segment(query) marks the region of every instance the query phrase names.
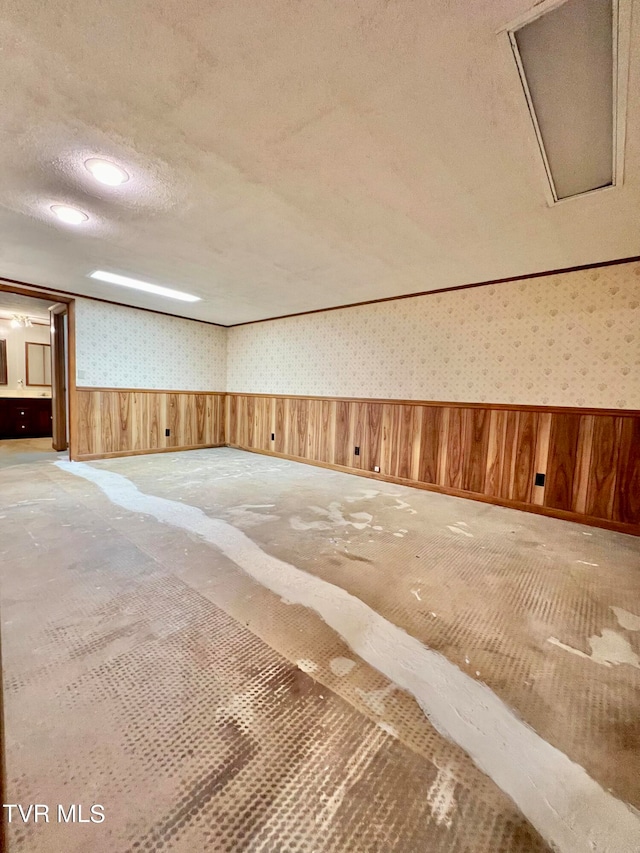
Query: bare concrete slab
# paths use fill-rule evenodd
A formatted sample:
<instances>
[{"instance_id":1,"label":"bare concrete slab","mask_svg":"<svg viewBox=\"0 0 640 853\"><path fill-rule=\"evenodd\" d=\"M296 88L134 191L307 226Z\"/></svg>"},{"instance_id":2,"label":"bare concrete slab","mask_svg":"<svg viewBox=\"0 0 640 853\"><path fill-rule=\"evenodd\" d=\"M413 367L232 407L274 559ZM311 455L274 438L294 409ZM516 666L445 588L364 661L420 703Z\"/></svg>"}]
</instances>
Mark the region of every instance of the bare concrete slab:
<instances>
[{"instance_id":1,"label":"bare concrete slab","mask_svg":"<svg viewBox=\"0 0 640 853\"><path fill-rule=\"evenodd\" d=\"M549 846L497 782L481 771L468 753L433 727L415 698L363 659L314 610L274 593L204 538L115 503L93 484L44 460L0 471L0 550L8 778L11 803L104 805L103 824L11 823L11 850L134 850L535 851ZM640 807L640 560L637 538L227 449L99 461L92 469L120 474L143 493L188 506L243 532L260 551L346 592L499 697L539 737L586 770L590 778L621 801Z\"/></svg>"},{"instance_id":2,"label":"bare concrete slab","mask_svg":"<svg viewBox=\"0 0 640 853\"><path fill-rule=\"evenodd\" d=\"M52 460L60 458L68 458L66 451L62 453L52 450L52 438L37 438L35 439L0 440L0 469L11 466Z\"/></svg>"}]
</instances>

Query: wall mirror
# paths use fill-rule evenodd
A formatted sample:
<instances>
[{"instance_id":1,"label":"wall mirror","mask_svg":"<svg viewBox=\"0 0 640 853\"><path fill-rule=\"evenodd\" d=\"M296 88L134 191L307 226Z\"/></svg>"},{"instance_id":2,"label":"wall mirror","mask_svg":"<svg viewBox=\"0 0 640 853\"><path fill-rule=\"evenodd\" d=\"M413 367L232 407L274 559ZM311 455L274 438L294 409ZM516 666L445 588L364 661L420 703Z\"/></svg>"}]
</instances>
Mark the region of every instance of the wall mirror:
<instances>
[{"instance_id":1,"label":"wall mirror","mask_svg":"<svg viewBox=\"0 0 640 853\"><path fill-rule=\"evenodd\" d=\"M0 385L4 385L8 384L7 357L6 340L0 338Z\"/></svg>"},{"instance_id":2,"label":"wall mirror","mask_svg":"<svg viewBox=\"0 0 640 853\"><path fill-rule=\"evenodd\" d=\"M50 345L31 342L25 343L26 351L26 384L29 386L51 386L51 364Z\"/></svg>"}]
</instances>

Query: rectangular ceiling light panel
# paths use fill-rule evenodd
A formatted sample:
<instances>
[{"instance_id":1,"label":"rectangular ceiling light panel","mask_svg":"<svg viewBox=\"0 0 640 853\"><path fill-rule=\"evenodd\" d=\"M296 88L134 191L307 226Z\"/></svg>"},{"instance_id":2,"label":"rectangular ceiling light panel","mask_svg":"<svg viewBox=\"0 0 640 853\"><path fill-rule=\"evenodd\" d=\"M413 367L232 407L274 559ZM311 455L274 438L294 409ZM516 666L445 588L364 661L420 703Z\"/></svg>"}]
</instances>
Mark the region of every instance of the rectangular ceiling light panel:
<instances>
[{"instance_id":1,"label":"rectangular ceiling light panel","mask_svg":"<svg viewBox=\"0 0 640 853\"><path fill-rule=\"evenodd\" d=\"M510 39L550 186L554 202L614 185L622 174L616 169L618 121L618 0L567 0L560 5L553 3L548 11L537 11L532 19L508 30Z\"/></svg>"},{"instance_id":2,"label":"rectangular ceiling light panel","mask_svg":"<svg viewBox=\"0 0 640 853\"><path fill-rule=\"evenodd\" d=\"M96 270L90 274L90 278L116 285L138 290L160 296L188 302L200 301L200 297L196 296L172 289L102 270Z\"/></svg>"}]
</instances>

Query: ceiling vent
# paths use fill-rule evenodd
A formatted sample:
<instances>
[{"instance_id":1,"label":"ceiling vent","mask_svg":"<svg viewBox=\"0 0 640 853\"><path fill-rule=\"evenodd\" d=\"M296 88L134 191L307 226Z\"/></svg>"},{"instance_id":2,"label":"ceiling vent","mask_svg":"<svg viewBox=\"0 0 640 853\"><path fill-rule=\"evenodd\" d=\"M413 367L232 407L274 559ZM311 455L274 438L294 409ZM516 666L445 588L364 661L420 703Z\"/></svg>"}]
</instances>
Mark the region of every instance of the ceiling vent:
<instances>
[{"instance_id":1,"label":"ceiling vent","mask_svg":"<svg viewBox=\"0 0 640 853\"><path fill-rule=\"evenodd\" d=\"M517 67L545 173L548 201L552 204L589 193L621 185L623 175L629 48L631 0L548 0L505 28Z\"/></svg>"}]
</instances>

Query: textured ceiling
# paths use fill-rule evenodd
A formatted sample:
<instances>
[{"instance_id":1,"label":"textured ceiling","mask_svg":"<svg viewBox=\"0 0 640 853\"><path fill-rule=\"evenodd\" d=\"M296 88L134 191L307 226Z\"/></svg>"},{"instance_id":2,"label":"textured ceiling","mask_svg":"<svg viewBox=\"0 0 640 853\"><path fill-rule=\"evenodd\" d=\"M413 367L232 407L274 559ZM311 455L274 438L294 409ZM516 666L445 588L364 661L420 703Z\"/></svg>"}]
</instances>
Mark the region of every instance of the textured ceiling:
<instances>
[{"instance_id":1,"label":"textured ceiling","mask_svg":"<svg viewBox=\"0 0 640 853\"><path fill-rule=\"evenodd\" d=\"M4 0L0 13L2 52L0 140L0 276L226 324L365 300L640 254L640 14L634 9L625 186L547 207L539 161L513 60L496 30L530 8L531 0L385 0L239 3L235 0L137 0ZM189 305L87 280L87 274L98 267L197 293L203 301ZM130 172L132 179L117 190L95 184L82 165L90 155L113 159ZM48 207L57 201L77 205L90 215L89 223L75 228L53 221Z\"/></svg>"},{"instance_id":2,"label":"textured ceiling","mask_svg":"<svg viewBox=\"0 0 640 853\"><path fill-rule=\"evenodd\" d=\"M0 291L0 318L11 318L12 314L24 315L28 316L32 319L37 319L49 322L49 316L48 308L53 304L51 300L41 300L7 292Z\"/></svg>"}]
</instances>

